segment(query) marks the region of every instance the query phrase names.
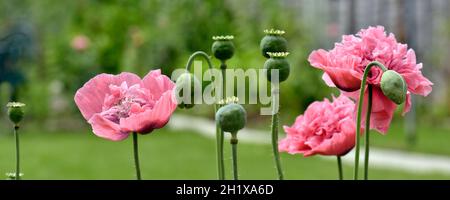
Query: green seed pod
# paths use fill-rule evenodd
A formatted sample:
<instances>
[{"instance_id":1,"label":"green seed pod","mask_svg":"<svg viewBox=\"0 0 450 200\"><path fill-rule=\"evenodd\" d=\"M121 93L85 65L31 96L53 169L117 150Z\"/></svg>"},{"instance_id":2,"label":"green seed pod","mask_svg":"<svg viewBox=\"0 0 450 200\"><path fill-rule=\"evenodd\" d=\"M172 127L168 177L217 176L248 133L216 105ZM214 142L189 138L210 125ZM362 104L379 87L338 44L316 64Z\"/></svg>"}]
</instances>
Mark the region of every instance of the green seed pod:
<instances>
[{"instance_id":1,"label":"green seed pod","mask_svg":"<svg viewBox=\"0 0 450 200\"><path fill-rule=\"evenodd\" d=\"M387 70L387 71L383 73L381 80L381 88L384 95L397 104L402 104L406 99L407 87L406 83L401 75L396 72L392 70Z\"/></svg>"},{"instance_id":2,"label":"green seed pod","mask_svg":"<svg viewBox=\"0 0 450 200\"><path fill-rule=\"evenodd\" d=\"M271 52L286 52L287 50L287 40L283 37L282 36L284 33L284 31L270 29L272 30L265 30L266 36L262 38L261 42L260 43L260 48L263 56L267 58L271 57L266 53Z\"/></svg>"},{"instance_id":3,"label":"green seed pod","mask_svg":"<svg viewBox=\"0 0 450 200\"><path fill-rule=\"evenodd\" d=\"M231 36L214 36L213 39L215 41L212 46L212 52L214 56L215 57L220 60L224 61L230 59L234 54L235 48L233 43L231 40L235 37Z\"/></svg>"},{"instance_id":4,"label":"green seed pod","mask_svg":"<svg viewBox=\"0 0 450 200\"><path fill-rule=\"evenodd\" d=\"M272 57L265 61L264 68L266 71L267 79L272 82L272 77L271 77L273 68L274 69L278 69L279 71L279 75L278 80L280 83L284 81L288 78L290 71L290 65L286 58L286 56L290 53L284 52L279 52L275 53L269 52L267 53Z\"/></svg>"},{"instance_id":5,"label":"green seed pod","mask_svg":"<svg viewBox=\"0 0 450 200\"><path fill-rule=\"evenodd\" d=\"M245 110L240 104L232 103L224 106L220 108L217 112L215 117L216 123L218 123L223 131L233 133L234 133L245 127L247 115Z\"/></svg>"},{"instance_id":6,"label":"green seed pod","mask_svg":"<svg viewBox=\"0 0 450 200\"><path fill-rule=\"evenodd\" d=\"M24 116L24 112L23 108L25 105L25 104L18 102L9 102L7 105L8 110L8 114L9 118L13 123L17 125L23 118Z\"/></svg>"},{"instance_id":7,"label":"green seed pod","mask_svg":"<svg viewBox=\"0 0 450 200\"><path fill-rule=\"evenodd\" d=\"M193 74L189 73L185 73L181 74L176 81L175 92L176 92L176 96L179 108L184 108L188 109L194 107L196 100L197 102L200 97L201 99L201 91L202 87L200 82Z\"/></svg>"}]
</instances>

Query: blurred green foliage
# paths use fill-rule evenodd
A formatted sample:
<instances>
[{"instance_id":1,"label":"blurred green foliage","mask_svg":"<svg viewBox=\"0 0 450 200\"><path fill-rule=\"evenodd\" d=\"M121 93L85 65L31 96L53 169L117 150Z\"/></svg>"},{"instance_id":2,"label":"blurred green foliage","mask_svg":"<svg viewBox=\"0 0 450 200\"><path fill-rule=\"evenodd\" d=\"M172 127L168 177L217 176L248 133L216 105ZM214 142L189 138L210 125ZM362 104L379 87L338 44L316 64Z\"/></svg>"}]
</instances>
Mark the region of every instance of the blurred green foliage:
<instances>
[{"instance_id":1,"label":"blurred green foliage","mask_svg":"<svg viewBox=\"0 0 450 200\"><path fill-rule=\"evenodd\" d=\"M85 82L98 73L118 73L122 71L132 71L142 76L152 69L161 68L164 73L170 75L171 71L177 67L182 67L191 53L200 50L210 53L212 41L211 37L215 35L230 34L235 36L236 55L228 62L229 67L262 68L265 58L260 55L259 42L264 35L262 30L270 28L278 28L287 31L285 37L289 42L290 60L292 68L291 77L282 85L281 102L290 111L299 113L312 101L329 96L331 89L322 84L320 71L308 67L307 56L312 48L310 36L295 15L295 10L281 7L278 2L269 0L243 2L238 0L220 1L187 0L173 1L154 0L150 1L126 1L122 0L104 1L64 1L46 0L39 1L25 0L20 2L3 0L0 4L0 33L6 33L9 27L18 23L31 27L31 37L37 45L34 51L34 58L29 62L20 66L26 68L28 82L22 100L50 104L48 87L52 81L61 81L64 86L64 92L70 102L76 90ZM75 49L70 45L78 35L88 38L87 48L80 50ZM31 111L38 116L47 116L48 106L43 106ZM258 113L257 106L252 106L254 112ZM217 60L214 65L220 65Z\"/></svg>"}]
</instances>

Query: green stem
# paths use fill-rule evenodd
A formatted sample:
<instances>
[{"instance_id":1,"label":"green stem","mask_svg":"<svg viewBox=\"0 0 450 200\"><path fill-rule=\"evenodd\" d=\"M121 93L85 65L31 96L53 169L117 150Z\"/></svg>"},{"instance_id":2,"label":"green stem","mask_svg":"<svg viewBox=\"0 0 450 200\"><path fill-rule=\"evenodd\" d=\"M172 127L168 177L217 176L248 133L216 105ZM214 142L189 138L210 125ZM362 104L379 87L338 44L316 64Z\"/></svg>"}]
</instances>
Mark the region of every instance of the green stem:
<instances>
[{"instance_id":1,"label":"green stem","mask_svg":"<svg viewBox=\"0 0 450 200\"><path fill-rule=\"evenodd\" d=\"M365 88L367 80L367 77L369 73L372 66L376 66L380 68L384 71L387 71L386 67L382 64L376 61L370 63L366 66L361 84L360 91L358 107L357 113L356 130L355 158L354 176L354 180L358 180L359 163L360 145L361 124L361 118L363 102L364 98Z\"/></svg>"},{"instance_id":2,"label":"green stem","mask_svg":"<svg viewBox=\"0 0 450 200\"><path fill-rule=\"evenodd\" d=\"M220 134L219 139L220 137L220 142L219 151L220 155L219 160L220 158L221 172L222 180L226 179L225 178L225 174L224 157L224 133L221 129L220 132ZM226 61L221 61L221 67L220 65L222 76L222 99L226 99L226 70L227 66L225 62Z\"/></svg>"},{"instance_id":3,"label":"green stem","mask_svg":"<svg viewBox=\"0 0 450 200\"><path fill-rule=\"evenodd\" d=\"M231 133L231 138L230 142L232 146L232 150L233 172L234 180L238 180L238 173L237 156L237 145L238 141L237 136L237 132L233 133Z\"/></svg>"},{"instance_id":4,"label":"green stem","mask_svg":"<svg viewBox=\"0 0 450 200\"><path fill-rule=\"evenodd\" d=\"M284 179L278 148L278 119L279 115L278 110L278 96L279 90L278 85L274 84L272 90L272 95L273 99L272 104L273 111L272 116L272 125L271 129L272 133L272 149L274 156L274 160L277 171L279 181Z\"/></svg>"},{"instance_id":5,"label":"green stem","mask_svg":"<svg viewBox=\"0 0 450 200\"><path fill-rule=\"evenodd\" d=\"M141 176L139 160L138 145L138 134L135 132L132 133L133 137L133 149L135 165L136 172L136 176L137 180L141 180Z\"/></svg>"},{"instance_id":6,"label":"green stem","mask_svg":"<svg viewBox=\"0 0 450 200\"><path fill-rule=\"evenodd\" d=\"M16 169L15 178L16 180L20 180L20 151L19 140L19 136L18 132L19 126L17 125L14 126L14 131L16 147Z\"/></svg>"},{"instance_id":7,"label":"green stem","mask_svg":"<svg viewBox=\"0 0 450 200\"><path fill-rule=\"evenodd\" d=\"M217 123L216 126L216 143L217 165L218 180L224 180L225 178L225 172L223 152L224 134L219 125ZM209 55L202 51L198 51L194 53L189 57L189 58L186 65L186 71L190 70L192 64L196 57L203 57L207 62L209 69L213 69L214 68L212 64L212 62ZM214 109L214 113L216 113L219 107L220 106L216 103L215 102ZM217 88L215 85L215 81L213 81L213 85L216 90ZM216 102L218 102L217 95L215 95L216 97Z\"/></svg>"},{"instance_id":8,"label":"green stem","mask_svg":"<svg viewBox=\"0 0 450 200\"><path fill-rule=\"evenodd\" d=\"M368 179L369 157L369 151L370 145L369 141L370 135L369 136L370 130L370 121L372 106L372 85L368 85L368 101L366 117L365 130L365 153L364 172L364 180L366 180Z\"/></svg>"},{"instance_id":9,"label":"green stem","mask_svg":"<svg viewBox=\"0 0 450 200\"><path fill-rule=\"evenodd\" d=\"M337 156L338 171L339 179L339 180L343 180L343 174L342 167L341 156Z\"/></svg>"}]
</instances>

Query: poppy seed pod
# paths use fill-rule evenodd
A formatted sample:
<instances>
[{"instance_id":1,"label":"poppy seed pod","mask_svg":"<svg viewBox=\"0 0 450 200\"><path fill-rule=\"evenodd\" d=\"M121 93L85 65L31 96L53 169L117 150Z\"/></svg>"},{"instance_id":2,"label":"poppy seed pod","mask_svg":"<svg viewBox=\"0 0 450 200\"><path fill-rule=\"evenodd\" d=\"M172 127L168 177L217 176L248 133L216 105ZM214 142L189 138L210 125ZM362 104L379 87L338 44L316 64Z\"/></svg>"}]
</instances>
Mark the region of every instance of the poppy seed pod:
<instances>
[{"instance_id":1,"label":"poppy seed pod","mask_svg":"<svg viewBox=\"0 0 450 200\"><path fill-rule=\"evenodd\" d=\"M184 108L188 109L194 107L195 103L200 96L201 99L201 89L202 87L200 81L192 74L187 72L182 74L177 78L176 83L175 90L179 109L180 108Z\"/></svg>"},{"instance_id":2,"label":"poppy seed pod","mask_svg":"<svg viewBox=\"0 0 450 200\"><path fill-rule=\"evenodd\" d=\"M235 48L233 43L231 40L235 37L231 36L214 36L213 39L215 41L212 46L212 52L214 56L215 57L220 60L224 61L230 59L234 54Z\"/></svg>"},{"instance_id":3,"label":"poppy seed pod","mask_svg":"<svg viewBox=\"0 0 450 200\"><path fill-rule=\"evenodd\" d=\"M260 48L263 56L267 58L271 57L270 56L267 52L286 52L287 50L287 40L283 37L282 36L285 32L280 30L276 30L270 29L272 30L265 30L266 36L263 37L260 43Z\"/></svg>"},{"instance_id":4,"label":"poppy seed pod","mask_svg":"<svg viewBox=\"0 0 450 200\"><path fill-rule=\"evenodd\" d=\"M396 72L392 70L387 70L387 71L383 73L381 80L381 88L384 95L397 104L401 104L402 103L406 100L407 86L402 76Z\"/></svg>"},{"instance_id":5,"label":"poppy seed pod","mask_svg":"<svg viewBox=\"0 0 450 200\"><path fill-rule=\"evenodd\" d=\"M18 102L10 102L7 104L8 110L8 114L9 118L13 123L17 125L23 118L24 116L24 112L23 108L25 105L25 104Z\"/></svg>"},{"instance_id":6,"label":"poppy seed pod","mask_svg":"<svg viewBox=\"0 0 450 200\"><path fill-rule=\"evenodd\" d=\"M275 53L269 52L268 53L271 57L265 62L264 67L266 70L267 79L271 82L272 82L272 70L277 69L279 73L278 79L279 83L284 81L288 78L290 71L290 65L286 58L286 56L290 53L286 52L279 52Z\"/></svg>"},{"instance_id":7,"label":"poppy seed pod","mask_svg":"<svg viewBox=\"0 0 450 200\"><path fill-rule=\"evenodd\" d=\"M224 106L220 108L217 112L215 117L216 123L218 123L223 131L233 133L235 133L241 129L245 127L247 115L245 110L240 104L232 103Z\"/></svg>"}]
</instances>

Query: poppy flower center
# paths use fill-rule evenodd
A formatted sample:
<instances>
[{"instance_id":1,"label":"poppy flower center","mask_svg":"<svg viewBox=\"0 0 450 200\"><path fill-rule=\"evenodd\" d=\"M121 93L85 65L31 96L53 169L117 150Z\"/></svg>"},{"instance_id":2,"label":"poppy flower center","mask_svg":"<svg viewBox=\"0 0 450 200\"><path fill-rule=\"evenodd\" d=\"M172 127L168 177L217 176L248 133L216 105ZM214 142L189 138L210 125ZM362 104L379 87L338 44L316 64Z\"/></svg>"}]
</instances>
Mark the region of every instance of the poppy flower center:
<instances>
[{"instance_id":1,"label":"poppy flower center","mask_svg":"<svg viewBox=\"0 0 450 200\"><path fill-rule=\"evenodd\" d=\"M129 88L126 82L123 82L120 86L112 85L110 87L110 94L106 95L101 115L107 119L115 123L119 124L121 118L127 118L132 115L140 113L148 109L152 109L155 102L152 97L148 89L142 87L138 84L133 85Z\"/></svg>"}]
</instances>

